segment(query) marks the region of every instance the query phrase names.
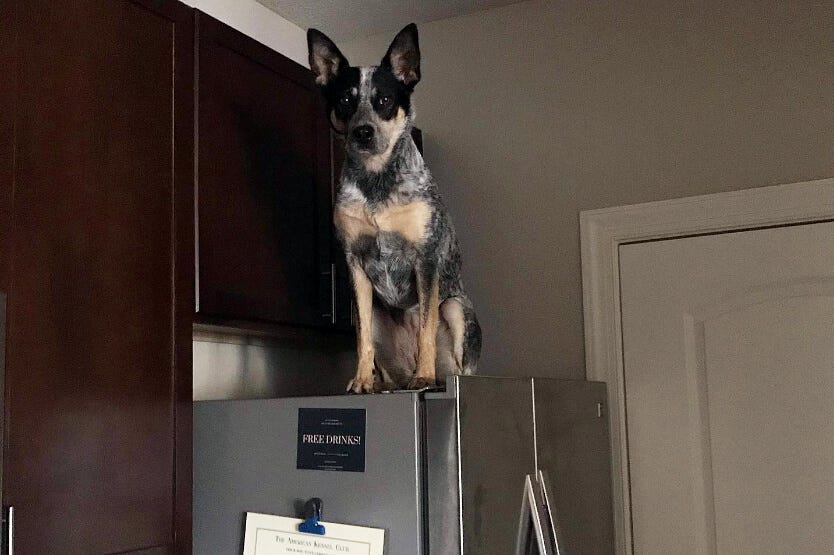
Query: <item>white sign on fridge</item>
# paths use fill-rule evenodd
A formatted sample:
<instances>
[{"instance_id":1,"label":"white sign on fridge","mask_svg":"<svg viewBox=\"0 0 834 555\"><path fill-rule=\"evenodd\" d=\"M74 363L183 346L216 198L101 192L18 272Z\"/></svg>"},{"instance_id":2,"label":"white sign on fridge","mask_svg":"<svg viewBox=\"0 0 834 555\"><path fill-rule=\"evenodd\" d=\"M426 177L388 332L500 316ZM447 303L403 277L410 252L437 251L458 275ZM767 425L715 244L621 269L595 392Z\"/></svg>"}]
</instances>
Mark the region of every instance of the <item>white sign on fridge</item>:
<instances>
[{"instance_id":1,"label":"white sign on fridge","mask_svg":"<svg viewBox=\"0 0 834 555\"><path fill-rule=\"evenodd\" d=\"M298 531L298 526L304 521L300 519L247 512L243 555L383 555L384 529L348 525L324 522L319 522L325 527L326 535L309 534Z\"/></svg>"}]
</instances>

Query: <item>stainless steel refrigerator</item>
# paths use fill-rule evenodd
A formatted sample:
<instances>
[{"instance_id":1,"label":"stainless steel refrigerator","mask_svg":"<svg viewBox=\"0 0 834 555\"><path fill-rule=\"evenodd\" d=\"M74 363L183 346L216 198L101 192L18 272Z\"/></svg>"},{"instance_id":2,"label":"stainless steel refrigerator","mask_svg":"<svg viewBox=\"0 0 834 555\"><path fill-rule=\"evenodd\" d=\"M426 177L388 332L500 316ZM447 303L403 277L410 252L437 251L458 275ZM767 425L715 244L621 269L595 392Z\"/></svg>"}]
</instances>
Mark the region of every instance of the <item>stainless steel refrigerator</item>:
<instances>
[{"instance_id":1,"label":"stainless steel refrigerator","mask_svg":"<svg viewBox=\"0 0 834 555\"><path fill-rule=\"evenodd\" d=\"M194 554L240 554L246 511L297 517L308 499L316 497L323 499L323 520L385 529L386 555L509 555L516 553L579 554L614 553L609 444L604 383L530 378L452 377L444 392L404 392L359 396L304 397L262 400L200 401L194 405Z\"/></svg>"}]
</instances>

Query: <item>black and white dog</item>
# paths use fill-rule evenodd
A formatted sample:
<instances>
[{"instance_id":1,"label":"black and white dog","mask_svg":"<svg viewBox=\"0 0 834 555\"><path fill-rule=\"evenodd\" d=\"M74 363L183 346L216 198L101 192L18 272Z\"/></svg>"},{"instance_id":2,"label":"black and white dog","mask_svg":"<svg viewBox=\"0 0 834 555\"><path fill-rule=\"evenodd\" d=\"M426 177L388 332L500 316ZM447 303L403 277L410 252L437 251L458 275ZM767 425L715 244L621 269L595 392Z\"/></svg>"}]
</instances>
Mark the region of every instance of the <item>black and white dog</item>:
<instances>
[{"instance_id":1,"label":"black and white dog","mask_svg":"<svg viewBox=\"0 0 834 555\"><path fill-rule=\"evenodd\" d=\"M307 34L311 69L326 99L330 121L337 132L345 134L346 156L333 217L352 277L357 306L357 333L358 369L346 389L359 394L400 387L415 389L431 386L448 374L469 374L475 371L481 349L481 331L472 305L463 288L458 240L435 183L411 137L414 114L411 95L420 77L420 56L416 24L410 24L396 36L379 66L352 67L333 42L321 32L311 28Z\"/></svg>"}]
</instances>

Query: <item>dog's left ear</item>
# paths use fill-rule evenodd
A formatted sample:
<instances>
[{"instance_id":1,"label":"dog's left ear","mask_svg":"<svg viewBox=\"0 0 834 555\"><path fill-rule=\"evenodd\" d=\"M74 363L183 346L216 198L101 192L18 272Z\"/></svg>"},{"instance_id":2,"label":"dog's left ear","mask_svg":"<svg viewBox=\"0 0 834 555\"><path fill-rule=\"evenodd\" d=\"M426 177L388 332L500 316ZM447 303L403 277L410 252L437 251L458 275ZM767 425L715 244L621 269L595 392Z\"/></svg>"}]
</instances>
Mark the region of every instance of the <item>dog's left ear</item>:
<instances>
[{"instance_id":1,"label":"dog's left ear","mask_svg":"<svg viewBox=\"0 0 834 555\"><path fill-rule=\"evenodd\" d=\"M316 83L324 88L338 73L348 67L349 63L345 57L331 39L318 30L311 28L307 32L307 36L310 67L315 77Z\"/></svg>"},{"instance_id":2,"label":"dog's left ear","mask_svg":"<svg viewBox=\"0 0 834 555\"><path fill-rule=\"evenodd\" d=\"M413 88L420 79L420 54L418 40L417 24L411 23L401 30L394 39L383 59L381 65L390 69L396 78L408 86Z\"/></svg>"}]
</instances>

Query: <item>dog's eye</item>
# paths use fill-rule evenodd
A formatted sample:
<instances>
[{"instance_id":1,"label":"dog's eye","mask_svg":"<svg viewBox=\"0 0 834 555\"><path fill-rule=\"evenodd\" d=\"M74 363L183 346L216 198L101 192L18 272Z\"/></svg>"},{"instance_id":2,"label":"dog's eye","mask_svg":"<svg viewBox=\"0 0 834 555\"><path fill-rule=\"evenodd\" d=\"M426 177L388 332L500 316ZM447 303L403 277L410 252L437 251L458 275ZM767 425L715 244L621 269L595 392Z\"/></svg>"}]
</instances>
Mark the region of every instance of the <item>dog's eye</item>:
<instances>
[{"instance_id":1,"label":"dog's eye","mask_svg":"<svg viewBox=\"0 0 834 555\"><path fill-rule=\"evenodd\" d=\"M377 103L380 107L385 106L386 106L391 103L391 98L388 96L381 96L377 98Z\"/></svg>"},{"instance_id":2,"label":"dog's eye","mask_svg":"<svg viewBox=\"0 0 834 555\"><path fill-rule=\"evenodd\" d=\"M351 102L352 98L351 93L347 92L340 97L339 101L341 105L345 106L349 106Z\"/></svg>"}]
</instances>

